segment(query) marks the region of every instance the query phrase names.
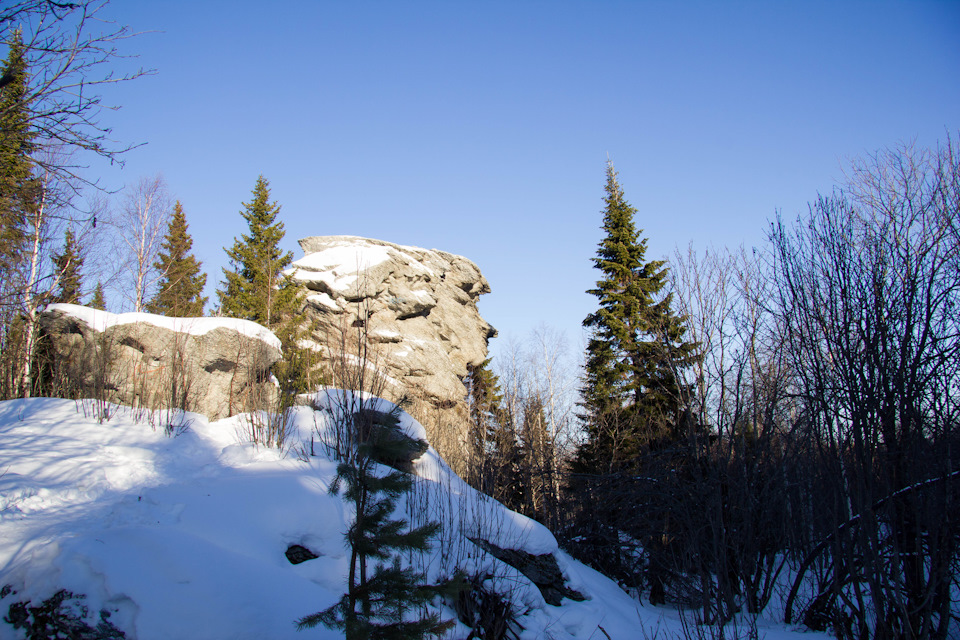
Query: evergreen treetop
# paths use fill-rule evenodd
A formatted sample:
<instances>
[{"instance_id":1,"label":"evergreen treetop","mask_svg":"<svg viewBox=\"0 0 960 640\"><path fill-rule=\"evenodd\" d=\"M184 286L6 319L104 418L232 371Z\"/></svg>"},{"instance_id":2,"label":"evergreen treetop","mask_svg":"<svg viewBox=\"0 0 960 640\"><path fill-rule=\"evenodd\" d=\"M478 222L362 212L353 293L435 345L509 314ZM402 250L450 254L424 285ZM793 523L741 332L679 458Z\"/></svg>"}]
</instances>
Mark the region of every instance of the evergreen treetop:
<instances>
[{"instance_id":1,"label":"evergreen treetop","mask_svg":"<svg viewBox=\"0 0 960 640\"><path fill-rule=\"evenodd\" d=\"M192 240L181 203L177 201L174 206L173 214L169 222L168 231L162 242L160 252L154 266L162 275L157 291L153 299L145 306L146 312L176 317L202 317L207 298L202 294L207 278L206 274L201 272L201 264L192 253Z\"/></svg>"},{"instance_id":2,"label":"evergreen treetop","mask_svg":"<svg viewBox=\"0 0 960 640\"><path fill-rule=\"evenodd\" d=\"M106 310L106 304L102 282L98 281L95 289L90 301L86 305L94 309L102 310Z\"/></svg>"},{"instance_id":3,"label":"evergreen treetop","mask_svg":"<svg viewBox=\"0 0 960 640\"><path fill-rule=\"evenodd\" d=\"M59 303L80 304L82 285L81 269L84 261L72 230L68 228L65 233L64 244L62 251L51 258L56 269L54 276L57 280L57 293L53 295L52 302Z\"/></svg>"},{"instance_id":4,"label":"evergreen treetop","mask_svg":"<svg viewBox=\"0 0 960 640\"><path fill-rule=\"evenodd\" d=\"M300 311L299 289L293 279L283 274L283 270L291 264L293 256L292 252L283 252L279 245L285 234L283 222L277 220L281 205L270 201L269 183L262 175L257 178L250 203L243 203L241 214L248 224L249 234L244 234L226 252L231 262L231 269L224 269L225 281L222 288L218 293L221 311L225 316L251 320L275 330L294 313Z\"/></svg>"},{"instance_id":5,"label":"evergreen treetop","mask_svg":"<svg viewBox=\"0 0 960 640\"><path fill-rule=\"evenodd\" d=\"M218 293L221 313L225 316L251 320L265 326L276 334L282 343L283 360L274 366L273 372L280 382L281 394L289 400L294 395L311 390L319 380L314 371L319 359L318 353L300 345L307 331L302 313L303 295L300 285L290 276L283 272L292 262L293 252L283 252L279 245L285 234L283 223L277 219L281 205L270 201L269 184L261 174L254 185L252 201L244 204L241 214L248 224L249 233L236 240L231 248L225 250L230 259L231 269L224 269L225 281Z\"/></svg>"}]
</instances>

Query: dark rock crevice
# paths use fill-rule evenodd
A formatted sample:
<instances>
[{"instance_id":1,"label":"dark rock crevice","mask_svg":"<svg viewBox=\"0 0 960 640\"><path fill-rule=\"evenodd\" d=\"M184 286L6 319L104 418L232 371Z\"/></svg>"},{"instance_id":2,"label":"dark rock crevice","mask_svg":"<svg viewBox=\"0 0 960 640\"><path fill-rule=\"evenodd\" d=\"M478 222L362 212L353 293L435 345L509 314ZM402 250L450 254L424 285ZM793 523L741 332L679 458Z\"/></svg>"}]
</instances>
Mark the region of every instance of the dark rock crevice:
<instances>
[{"instance_id":1,"label":"dark rock crevice","mask_svg":"<svg viewBox=\"0 0 960 640\"><path fill-rule=\"evenodd\" d=\"M320 557L317 553L304 546L297 544L293 544L288 546L285 552L285 556L291 564L296 565Z\"/></svg>"}]
</instances>

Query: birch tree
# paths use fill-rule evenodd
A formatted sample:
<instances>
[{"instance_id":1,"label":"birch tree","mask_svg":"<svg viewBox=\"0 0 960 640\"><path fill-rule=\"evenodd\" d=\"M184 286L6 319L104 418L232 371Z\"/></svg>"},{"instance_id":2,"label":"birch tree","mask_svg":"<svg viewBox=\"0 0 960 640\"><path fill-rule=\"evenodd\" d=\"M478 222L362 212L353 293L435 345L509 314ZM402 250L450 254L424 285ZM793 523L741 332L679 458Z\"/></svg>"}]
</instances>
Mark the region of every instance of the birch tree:
<instances>
[{"instance_id":1,"label":"birch tree","mask_svg":"<svg viewBox=\"0 0 960 640\"><path fill-rule=\"evenodd\" d=\"M166 185L162 177L158 175L151 178L142 178L128 189L119 210L112 221L120 247L121 292L130 304L134 313L143 311L157 284L165 274L159 271L155 266L162 248L164 233L168 227L172 209Z\"/></svg>"},{"instance_id":2,"label":"birch tree","mask_svg":"<svg viewBox=\"0 0 960 640\"><path fill-rule=\"evenodd\" d=\"M78 233L74 235L71 225L70 190L58 180L54 173L46 171L38 181L39 188L36 206L31 208L26 219L25 233L26 245L19 267L13 274L19 294L16 305L12 310L17 320L8 324L5 345L4 373L7 381L5 397L28 397L34 393L34 372L37 335L38 314L46 304L55 298L55 292L62 287L64 275L78 270L92 230L89 226L78 225ZM68 258L63 252L58 262L51 254L51 247L61 236L73 247ZM73 240L65 239L68 234Z\"/></svg>"}]
</instances>

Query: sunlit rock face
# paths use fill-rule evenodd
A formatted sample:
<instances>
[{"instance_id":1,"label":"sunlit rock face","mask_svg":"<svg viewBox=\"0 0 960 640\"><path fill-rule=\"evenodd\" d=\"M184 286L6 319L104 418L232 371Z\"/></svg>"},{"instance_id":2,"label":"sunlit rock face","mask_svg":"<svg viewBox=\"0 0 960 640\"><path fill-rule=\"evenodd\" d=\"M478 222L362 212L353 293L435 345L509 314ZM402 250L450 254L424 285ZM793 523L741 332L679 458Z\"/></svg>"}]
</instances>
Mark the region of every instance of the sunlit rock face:
<instances>
[{"instance_id":1,"label":"sunlit rock face","mask_svg":"<svg viewBox=\"0 0 960 640\"><path fill-rule=\"evenodd\" d=\"M106 399L117 403L150 409L177 408L204 414L214 420L272 404L277 388L272 380L271 368L281 358L280 341L261 325L244 320L220 318L171 318L145 313L114 314L71 304L50 305L40 316L42 359L55 383L63 387L51 391Z\"/></svg>"},{"instance_id":2,"label":"sunlit rock face","mask_svg":"<svg viewBox=\"0 0 960 640\"><path fill-rule=\"evenodd\" d=\"M306 255L295 263L289 273L307 288L307 315L314 323L314 342L330 363L342 360L344 335L354 339L362 332L373 347L370 359L386 374L397 395L408 393L434 409L449 410L463 405L466 391L463 382L469 364L480 364L487 356L487 341L497 333L480 315L476 305L479 296L490 291L490 286L476 265L466 258L441 251L404 246L378 240L349 236L314 236L300 240L300 245Z\"/></svg>"}]
</instances>

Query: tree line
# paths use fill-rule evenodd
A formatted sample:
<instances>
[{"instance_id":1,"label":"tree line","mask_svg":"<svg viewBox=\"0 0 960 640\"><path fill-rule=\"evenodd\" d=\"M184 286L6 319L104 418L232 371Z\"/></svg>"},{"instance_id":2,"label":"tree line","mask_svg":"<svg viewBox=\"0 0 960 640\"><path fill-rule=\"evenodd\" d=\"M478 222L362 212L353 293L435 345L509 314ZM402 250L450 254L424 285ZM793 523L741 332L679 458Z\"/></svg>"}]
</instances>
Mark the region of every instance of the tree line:
<instances>
[{"instance_id":1,"label":"tree line","mask_svg":"<svg viewBox=\"0 0 960 640\"><path fill-rule=\"evenodd\" d=\"M646 258L646 244L612 163L607 168L601 241L593 262L600 276L591 293L598 308L583 320L587 338L576 412L578 441L561 437L568 429L543 414L543 387L529 386L519 403L506 401L500 376L510 368L488 361L473 369L468 380L472 410L470 483L515 509L551 526L565 549L653 603L689 608L698 623L723 625L742 613L767 613L845 638L947 638L960 624L954 603L960 566L960 457L960 162L957 137L949 136L932 150L903 144L853 162L845 184L811 202L807 213L790 222L779 215L770 223L765 246L748 250L677 251L670 262Z\"/></svg>"}]
</instances>

